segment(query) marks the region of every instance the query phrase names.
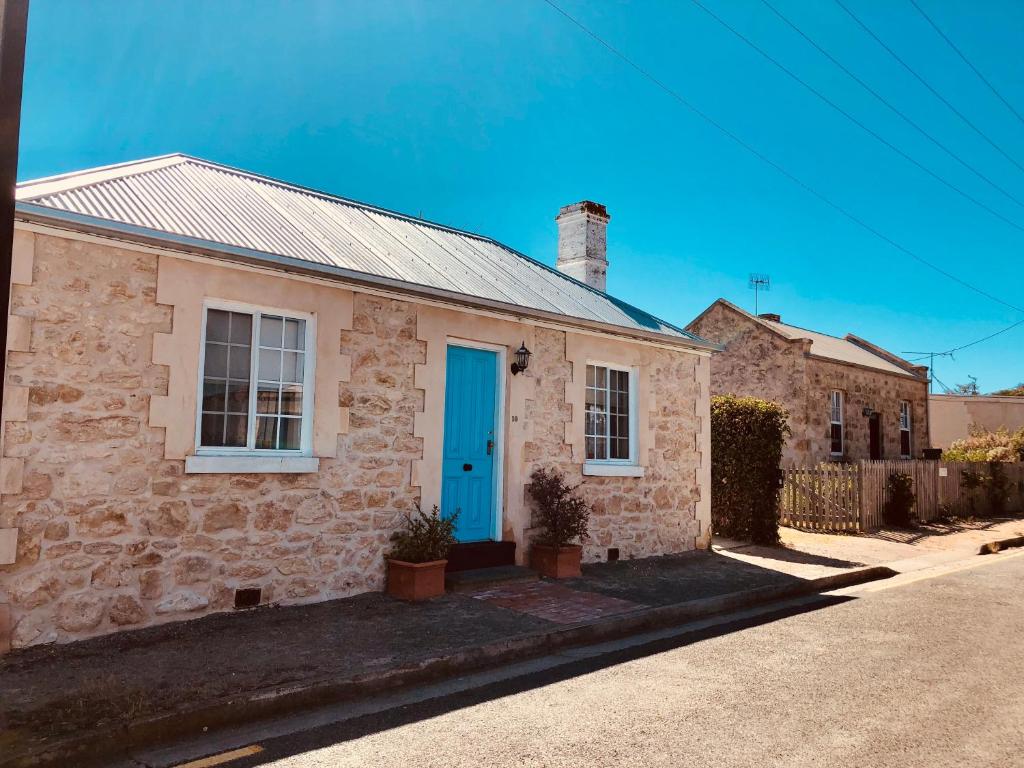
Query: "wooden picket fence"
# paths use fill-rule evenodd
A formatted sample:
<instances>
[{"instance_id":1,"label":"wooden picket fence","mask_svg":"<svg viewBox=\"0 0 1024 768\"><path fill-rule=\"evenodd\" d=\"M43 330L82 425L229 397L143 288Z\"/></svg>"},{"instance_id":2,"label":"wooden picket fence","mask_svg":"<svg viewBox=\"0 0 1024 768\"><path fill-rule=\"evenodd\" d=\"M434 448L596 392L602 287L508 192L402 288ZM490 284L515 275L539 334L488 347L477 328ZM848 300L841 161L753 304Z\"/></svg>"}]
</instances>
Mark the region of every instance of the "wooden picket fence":
<instances>
[{"instance_id":1,"label":"wooden picket fence","mask_svg":"<svg viewBox=\"0 0 1024 768\"><path fill-rule=\"evenodd\" d=\"M868 531L882 526L889 476L897 471L912 477L916 518L923 522L950 516L988 515L992 512L986 487L964 488L964 474L973 472L987 478L991 471L988 464L910 460L884 460L880 461L863 461L853 464L822 464L817 467L785 469L780 508L780 521L785 525L810 530L840 532ZM1006 478L1006 511L1024 512L1024 463L1000 463Z\"/></svg>"}]
</instances>

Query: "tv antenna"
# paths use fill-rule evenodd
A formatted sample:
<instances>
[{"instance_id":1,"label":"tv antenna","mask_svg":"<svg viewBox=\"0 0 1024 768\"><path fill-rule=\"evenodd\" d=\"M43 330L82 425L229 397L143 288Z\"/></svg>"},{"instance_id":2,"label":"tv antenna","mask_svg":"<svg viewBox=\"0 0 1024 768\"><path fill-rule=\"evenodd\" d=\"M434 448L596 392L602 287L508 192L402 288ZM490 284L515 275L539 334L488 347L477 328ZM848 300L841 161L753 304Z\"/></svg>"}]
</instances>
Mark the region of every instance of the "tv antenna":
<instances>
[{"instance_id":1,"label":"tv antenna","mask_svg":"<svg viewBox=\"0 0 1024 768\"><path fill-rule=\"evenodd\" d=\"M761 273L751 273L749 277L748 287L754 290L755 294L755 315L758 315L758 304L759 292L763 290L766 292L770 290L770 275Z\"/></svg>"}]
</instances>

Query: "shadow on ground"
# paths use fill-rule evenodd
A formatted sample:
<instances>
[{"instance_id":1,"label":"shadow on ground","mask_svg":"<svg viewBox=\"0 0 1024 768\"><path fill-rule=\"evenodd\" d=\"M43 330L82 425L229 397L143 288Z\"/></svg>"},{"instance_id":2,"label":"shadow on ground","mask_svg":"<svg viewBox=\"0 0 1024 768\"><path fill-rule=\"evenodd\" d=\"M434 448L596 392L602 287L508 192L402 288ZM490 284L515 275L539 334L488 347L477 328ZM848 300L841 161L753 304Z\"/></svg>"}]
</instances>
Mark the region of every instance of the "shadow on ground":
<instances>
[{"instance_id":1,"label":"shadow on ground","mask_svg":"<svg viewBox=\"0 0 1024 768\"><path fill-rule=\"evenodd\" d=\"M466 594L451 594L420 604L403 603L378 592L320 603L220 614L62 645L36 647L13 652L0 658L0 747L6 756L30 754L72 737L128 733L131 724L156 718L176 718L234 698L331 681L358 680L416 668L428 661L487 646L547 634L563 626L529 613L500 607ZM802 583L804 579L713 553L695 553L585 566L583 578L561 582L567 590L602 594L630 601L629 610L682 603L762 588Z\"/></svg>"},{"instance_id":2,"label":"shadow on ground","mask_svg":"<svg viewBox=\"0 0 1024 768\"><path fill-rule=\"evenodd\" d=\"M995 517L993 518L961 518L946 520L936 520L925 523L921 523L912 528L884 528L865 534L865 537L912 545L924 540L935 537L941 537L968 531L983 531L1005 522L1011 522L1022 519L1018 517Z\"/></svg>"},{"instance_id":3,"label":"shadow on ground","mask_svg":"<svg viewBox=\"0 0 1024 768\"><path fill-rule=\"evenodd\" d=\"M232 761L231 765L240 768L253 768L390 730L487 702L554 684L600 670L750 628L840 604L856 598L821 595L814 602L717 625L671 638L586 660L422 702L402 706L262 742L263 751L256 755Z\"/></svg>"}]
</instances>

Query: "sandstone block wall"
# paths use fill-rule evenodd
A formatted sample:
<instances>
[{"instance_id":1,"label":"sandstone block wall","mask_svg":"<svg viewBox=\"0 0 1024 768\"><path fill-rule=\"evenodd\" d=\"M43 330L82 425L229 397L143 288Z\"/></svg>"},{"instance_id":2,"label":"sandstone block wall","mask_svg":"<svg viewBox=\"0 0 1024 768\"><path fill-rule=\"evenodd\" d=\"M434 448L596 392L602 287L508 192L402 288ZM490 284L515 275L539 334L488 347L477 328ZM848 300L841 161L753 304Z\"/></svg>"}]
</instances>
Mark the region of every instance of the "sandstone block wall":
<instances>
[{"instance_id":1,"label":"sandstone block wall","mask_svg":"<svg viewBox=\"0 0 1024 768\"><path fill-rule=\"evenodd\" d=\"M264 603L297 603L347 596L384 587L384 556L391 533L423 497L422 477L414 484L413 469L437 443L433 435L417 435L416 420L425 410L425 390L416 383L416 371L430 365L420 326L429 308L413 302L354 292L350 330L343 327L335 341L348 379L337 381L338 409L348 417L332 455L322 456L317 474L185 474L185 460L165 458L165 427L149 425L150 398L167 398L170 366L154 362L154 337L173 333L174 311L156 300L161 256L135 249L39 233L19 232L23 249L32 253L30 279L14 284L11 310L26 340L9 353L6 393L24 393L24 417L4 424L3 462L18 469L5 473L0 500L0 530L17 530L14 563L0 565L0 607L9 620L13 647L75 639L232 609L235 589L259 586ZM505 536L526 545L530 524L523 483L534 466L559 466L596 506L587 560L605 559L608 547L619 547L622 557L657 555L707 544L709 512L706 492L708 360L685 352L643 347L644 371L652 394L645 405L651 434L645 478L585 478L565 436L574 416L565 385L575 374L566 354L567 332L501 320L514 327L508 338L531 338L534 358L522 379L523 406L513 430L520 449L505 452ZM471 333L479 318L460 315L456 335ZM262 274L249 299L258 305Z\"/></svg>"},{"instance_id":2,"label":"sandstone block wall","mask_svg":"<svg viewBox=\"0 0 1024 768\"><path fill-rule=\"evenodd\" d=\"M714 307L691 325L690 330L727 348L711 358L711 395L730 394L753 396L777 402L789 411L789 423L793 433L783 451L784 466L812 466L823 461L835 460L830 453L830 422L829 393L836 388L844 393L844 460L851 461L870 458L867 417L863 409L870 408L881 413L884 458L899 458L899 401L908 400L912 408L912 456L919 457L928 437L927 382L882 371L838 363L812 356L810 341L786 339L744 316L721 305Z\"/></svg>"}]
</instances>

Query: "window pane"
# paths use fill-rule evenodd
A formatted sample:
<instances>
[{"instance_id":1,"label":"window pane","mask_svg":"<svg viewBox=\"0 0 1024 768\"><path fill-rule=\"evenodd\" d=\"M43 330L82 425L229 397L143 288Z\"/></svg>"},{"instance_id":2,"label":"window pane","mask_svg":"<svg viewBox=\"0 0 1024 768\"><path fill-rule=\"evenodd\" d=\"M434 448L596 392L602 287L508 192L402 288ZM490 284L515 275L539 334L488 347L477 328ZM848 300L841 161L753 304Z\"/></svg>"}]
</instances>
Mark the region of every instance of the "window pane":
<instances>
[{"instance_id":1,"label":"window pane","mask_svg":"<svg viewBox=\"0 0 1024 768\"><path fill-rule=\"evenodd\" d=\"M302 390L301 386L291 385L287 385L282 389L280 411L282 414L289 415L301 416L302 410Z\"/></svg>"},{"instance_id":2,"label":"window pane","mask_svg":"<svg viewBox=\"0 0 1024 768\"><path fill-rule=\"evenodd\" d=\"M201 421L201 445L208 446L223 446L224 416L219 414L209 414L203 413Z\"/></svg>"},{"instance_id":3,"label":"window pane","mask_svg":"<svg viewBox=\"0 0 1024 768\"><path fill-rule=\"evenodd\" d=\"M842 454L843 450L842 443L842 427L838 424L833 424L831 427L831 453L836 454Z\"/></svg>"},{"instance_id":4,"label":"window pane","mask_svg":"<svg viewBox=\"0 0 1024 768\"><path fill-rule=\"evenodd\" d=\"M595 367L595 385L599 388L607 388L607 368L601 367Z\"/></svg>"},{"instance_id":5,"label":"window pane","mask_svg":"<svg viewBox=\"0 0 1024 768\"><path fill-rule=\"evenodd\" d=\"M209 341L217 341L224 342L228 341L229 313L225 311L210 309L207 313L206 339Z\"/></svg>"},{"instance_id":6,"label":"window pane","mask_svg":"<svg viewBox=\"0 0 1024 768\"><path fill-rule=\"evenodd\" d=\"M256 412L262 414L277 414L279 411L279 391L280 385L276 382L266 382L260 381L258 385L257 393Z\"/></svg>"},{"instance_id":7,"label":"window pane","mask_svg":"<svg viewBox=\"0 0 1024 768\"><path fill-rule=\"evenodd\" d=\"M259 365L258 378L262 380L276 381L280 381L281 377L281 357L282 353L278 350L271 350L261 349L259 355Z\"/></svg>"},{"instance_id":8,"label":"window pane","mask_svg":"<svg viewBox=\"0 0 1024 768\"><path fill-rule=\"evenodd\" d=\"M612 454L610 458L620 460L627 460L630 458L628 438L623 437L611 441L612 445Z\"/></svg>"},{"instance_id":9,"label":"window pane","mask_svg":"<svg viewBox=\"0 0 1024 768\"><path fill-rule=\"evenodd\" d=\"M207 343L205 350L204 374L210 377L227 378L227 354L228 346L221 344L217 344Z\"/></svg>"},{"instance_id":10,"label":"window pane","mask_svg":"<svg viewBox=\"0 0 1024 768\"><path fill-rule=\"evenodd\" d=\"M226 382L221 379L205 379L203 387L203 396L201 408L202 411L208 411L223 412L225 408L225 394Z\"/></svg>"},{"instance_id":11,"label":"window pane","mask_svg":"<svg viewBox=\"0 0 1024 768\"><path fill-rule=\"evenodd\" d=\"M902 430L900 435L901 449L901 455L905 456L909 456L911 452L910 439L910 432L907 430Z\"/></svg>"},{"instance_id":12,"label":"window pane","mask_svg":"<svg viewBox=\"0 0 1024 768\"><path fill-rule=\"evenodd\" d=\"M298 418L281 418L279 432L279 448L285 450L298 450L300 447L300 434L301 420Z\"/></svg>"},{"instance_id":13,"label":"window pane","mask_svg":"<svg viewBox=\"0 0 1024 768\"><path fill-rule=\"evenodd\" d=\"M229 415L225 416L225 438L224 445L231 447L245 447L247 443L247 437L248 419L247 415Z\"/></svg>"},{"instance_id":14,"label":"window pane","mask_svg":"<svg viewBox=\"0 0 1024 768\"><path fill-rule=\"evenodd\" d=\"M230 339L232 343L243 344L248 347L252 344L252 316L248 314L233 312L230 315Z\"/></svg>"},{"instance_id":15,"label":"window pane","mask_svg":"<svg viewBox=\"0 0 1024 768\"><path fill-rule=\"evenodd\" d=\"M281 381L301 383L303 379L304 354L298 352L287 351L283 352Z\"/></svg>"},{"instance_id":16,"label":"window pane","mask_svg":"<svg viewBox=\"0 0 1024 768\"><path fill-rule=\"evenodd\" d=\"M260 345L263 346L280 348L282 346L283 332L283 319L278 317L262 315L260 321Z\"/></svg>"},{"instance_id":17,"label":"window pane","mask_svg":"<svg viewBox=\"0 0 1024 768\"><path fill-rule=\"evenodd\" d=\"M230 346L228 354L228 375L232 378L248 380L250 375L251 359L250 346L234 345Z\"/></svg>"},{"instance_id":18,"label":"window pane","mask_svg":"<svg viewBox=\"0 0 1024 768\"><path fill-rule=\"evenodd\" d=\"M607 459L607 438L600 437L594 438L595 442L595 452L593 458L596 460L602 460Z\"/></svg>"},{"instance_id":19,"label":"window pane","mask_svg":"<svg viewBox=\"0 0 1024 768\"><path fill-rule=\"evenodd\" d=\"M597 458L596 453L596 438L592 437L586 437L586 460L592 460Z\"/></svg>"},{"instance_id":20,"label":"window pane","mask_svg":"<svg viewBox=\"0 0 1024 768\"><path fill-rule=\"evenodd\" d=\"M249 404L249 383L247 379L245 380L230 380L227 384L227 398L224 410L229 413L242 414L248 414Z\"/></svg>"},{"instance_id":21,"label":"window pane","mask_svg":"<svg viewBox=\"0 0 1024 768\"><path fill-rule=\"evenodd\" d=\"M595 387L595 379L596 375L595 370L595 366L591 365L586 365L586 387Z\"/></svg>"},{"instance_id":22,"label":"window pane","mask_svg":"<svg viewBox=\"0 0 1024 768\"><path fill-rule=\"evenodd\" d=\"M285 320L284 339L284 345L286 349L304 350L304 332L305 321L290 319Z\"/></svg>"},{"instance_id":23,"label":"window pane","mask_svg":"<svg viewBox=\"0 0 1024 768\"><path fill-rule=\"evenodd\" d=\"M256 421L255 447L259 449L276 449L276 436L277 418L260 416Z\"/></svg>"}]
</instances>

